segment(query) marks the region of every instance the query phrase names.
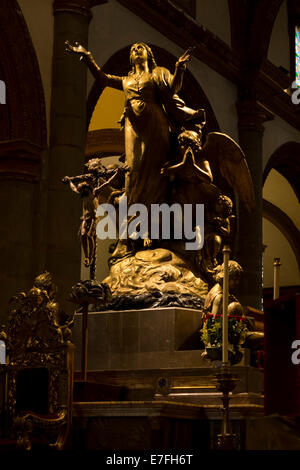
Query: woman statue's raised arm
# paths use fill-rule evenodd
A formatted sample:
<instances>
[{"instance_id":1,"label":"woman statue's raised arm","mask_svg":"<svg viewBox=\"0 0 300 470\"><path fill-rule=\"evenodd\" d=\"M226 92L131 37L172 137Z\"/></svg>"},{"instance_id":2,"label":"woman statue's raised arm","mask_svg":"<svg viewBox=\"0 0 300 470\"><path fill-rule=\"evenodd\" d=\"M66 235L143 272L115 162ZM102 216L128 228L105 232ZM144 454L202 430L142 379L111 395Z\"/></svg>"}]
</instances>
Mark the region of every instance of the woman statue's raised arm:
<instances>
[{"instance_id":1,"label":"woman statue's raised arm","mask_svg":"<svg viewBox=\"0 0 300 470\"><path fill-rule=\"evenodd\" d=\"M195 47L190 47L178 60L176 63L175 67L175 71L172 82L171 87L172 90L174 94L177 94L180 90L182 86L183 79L183 75L186 68L186 64L190 61L192 52Z\"/></svg>"},{"instance_id":2,"label":"woman statue's raised arm","mask_svg":"<svg viewBox=\"0 0 300 470\"><path fill-rule=\"evenodd\" d=\"M115 76L104 73L97 64L94 59L90 51L88 51L81 45L77 41L73 47L69 41L65 41L66 51L73 53L80 56L79 60L85 63L91 72L95 79L100 81L105 86L107 86L121 90L123 90L122 81L122 77Z\"/></svg>"}]
</instances>

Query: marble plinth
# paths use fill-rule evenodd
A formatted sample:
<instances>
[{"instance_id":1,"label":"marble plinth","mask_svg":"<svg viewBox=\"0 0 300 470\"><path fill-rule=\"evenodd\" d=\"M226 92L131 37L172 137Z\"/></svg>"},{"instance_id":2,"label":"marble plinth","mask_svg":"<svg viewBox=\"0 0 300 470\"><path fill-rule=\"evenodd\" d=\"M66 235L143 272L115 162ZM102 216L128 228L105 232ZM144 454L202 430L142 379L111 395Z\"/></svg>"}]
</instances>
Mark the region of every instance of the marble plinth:
<instances>
[{"instance_id":1,"label":"marble plinth","mask_svg":"<svg viewBox=\"0 0 300 470\"><path fill-rule=\"evenodd\" d=\"M176 367L206 366L207 362L201 358L199 330L201 326L202 311L185 308L167 307L166 308L120 311L92 312L88 313L88 357L87 370L104 370L145 369ZM81 362L81 330L82 314L76 314L73 332L73 341L76 346L75 363L75 370L79 370Z\"/></svg>"},{"instance_id":2,"label":"marble plinth","mask_svg":"<svg viewBox=\"0 0 300 470\"><path fill-rule=\"evenodd\" d=\"M175 307L166 308L120 311L92 312L88 313L88 330L89 334L88 345L87 380L95 384L104 384L111 387L118 387L124 391L123 400L163 400L221 406L220 393L216 391L215 377L220 362L212 362L202 357L201 345L199 332L202 314L199 310ZM237 376L238 381L231 398L234 405L263 407L263 374L261 370L249 366L249 350L245 350L243 360L231 370ZM75 380L80 380L81 356L81 330L82 314L77 314L75 320L73 340L78 349L75 358Z\"/></svg>"}]
</instances>

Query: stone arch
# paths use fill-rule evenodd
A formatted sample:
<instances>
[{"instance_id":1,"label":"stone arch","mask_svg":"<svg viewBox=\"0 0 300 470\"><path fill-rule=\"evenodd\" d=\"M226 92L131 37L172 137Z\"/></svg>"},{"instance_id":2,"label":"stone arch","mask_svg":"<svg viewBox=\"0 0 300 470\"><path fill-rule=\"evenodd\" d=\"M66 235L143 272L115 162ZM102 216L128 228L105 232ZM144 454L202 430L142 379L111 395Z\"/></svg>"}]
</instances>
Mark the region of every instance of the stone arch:
<instances>
[{"instance_id":1,"label":"stone arch","mask_svg":"<svg viewBox=\"0 0 300 470\"><path fill-rule=\"evenodd\" d=\"M300 204L300 189L299 185L300 177L300 167L299 163L300 157L300 143L294 142L286 142L279 147L271 156L268 161L265 167L263 175L263 184L272 168L273 169L277 170L280 174L286 178L292 187Z\"/></svg>"},{"instance_id":2,"label":"stone arch","mask_svg":"<svg viewBox=\"0 0 300 470\"><path fill-rule=\"evenodd\" d=\"M20 291L30 287L32 279L39 268L42 255L40 245L42 227L40 215L40 210L44 201L40 196L40 180L42 161L42 152L47 143L45 103L43 89L38 62L27 25L17 0L0 0L0 79L4 81L6 86L6 104L0 104L0 200L3 201L2 212L0 247L3 268L0 273L0 303L4 308L0 315L0 321L5 321L6 307L9 298Z\"/></svg>"},{"instance_id":3,"label":"stone arch","mask_svg":"<svg viewBox=\"0 0 300 470\"><path fill-rule=\"evenodd\" d=\"M46 146L47 138L46 116L44 94L38 62L29 32L21 10L16 0L2 0L0 10L0 78L5 82L6 90L6 104L1 105L0 124L0 148L1 152L0 171L2 177L29 179L37 179L39 172L39 157L42 149Z\"/></svg>"},{"instance_id":4,"label":"stone arch","mask_svg":"<svg viewBox=\"0 0 300 470\"><path fill-rule=\"evenodd\" d=\"M16 0L2 0L1 5L1 9L4 13L0 17L0 68L2 77L6 84L7 96L7 107L9 110L9 129L6 128L6 133L1 127L0 136L1 140L7 140L17 138L23 138L41 146L44 146L46 142L46 120L44 95L38 62L32 41L24 18L21 10Z\"/></svg>"},{"instance_id":5,"label":"stone arch","mask_svg":"<svg viewBox=\"0 0 300 470\"><path fill-rule=\"evenodd\" d=\"M263 200L263 217L271 222L275 226L280 230L289 243L291 247L296 258L299 270L300 272L300 233L296 226L288 215L276 206L267 200Z\"/></svg>"}]
</instances>

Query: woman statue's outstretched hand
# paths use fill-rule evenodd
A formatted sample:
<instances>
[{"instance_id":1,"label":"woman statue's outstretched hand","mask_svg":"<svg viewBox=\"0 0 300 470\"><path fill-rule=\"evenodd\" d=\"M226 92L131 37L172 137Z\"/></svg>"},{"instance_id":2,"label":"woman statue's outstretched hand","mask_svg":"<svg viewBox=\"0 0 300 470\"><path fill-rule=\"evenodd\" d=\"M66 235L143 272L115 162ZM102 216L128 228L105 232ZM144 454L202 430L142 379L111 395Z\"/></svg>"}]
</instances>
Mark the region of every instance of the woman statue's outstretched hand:
<instances>
[{"instance_id":1,"label":"woman statue's outstretched hand","mask_svg":"<svg viewBox=\"0 0 300 470\"><path fill-rule=\"evenodd\" d=\"M65 42L65 48L67 52L69 52L80 55L80 60L83 60L84 58L89 56L90 54L84 47L77 42L76 41L73 47L68 40L66 41Z\"/></svg>"},{"instance_id":2,"label":"woman statue's outstretched hand","mask_svg":"<svg viewBox=\"0 0 300 470\"><path fill-rule=\"evenodd\" d=\"M88 67L95 79L101 79L105 84L107 78L106 74L102 72L100 68L96 63L93 57L91 52L86 50L82 45L76 42L72 46L68 40L65 40L65 49L66 51L74 54L79 55L79 60L81 61ZM122 89L120 82L118 89Z\"/></svg>"},{"instance_id":3,"label":"woman statue's outstretched hand","mask_svg":"<svg viewBox=\"0 0 300 470\"><path fill-rule=\"evenodd\" d=\"M191 47L187 49L181 57L180 56L177 62L176 61L176 66L179 67L185 68L187 63L188 62L190 61L192 52L195 48L196 47Z\"/></svg>"}]
</instances>

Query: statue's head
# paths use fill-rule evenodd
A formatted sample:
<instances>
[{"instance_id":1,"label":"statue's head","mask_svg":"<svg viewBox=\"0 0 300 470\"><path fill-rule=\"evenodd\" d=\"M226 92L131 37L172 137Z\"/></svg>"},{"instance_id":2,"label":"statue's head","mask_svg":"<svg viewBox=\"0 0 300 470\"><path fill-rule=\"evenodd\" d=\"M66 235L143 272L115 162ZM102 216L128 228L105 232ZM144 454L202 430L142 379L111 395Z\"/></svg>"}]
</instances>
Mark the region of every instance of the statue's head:
<instances>
[{"instance_id":1,"label":"statue's head","mask_svg":"<svg viewBox=\"0 0 300 470\"><path fill-rule=\"evenodd\" d=\"M96 171L103 168L103 166L100 158L93 158L89 160L85 165L87 167L88 171Z\"/></svg>"},{"instance_id":2,"label":"statue's head","mask_svg":"<svg viewBox=\"0 0 300 470\"><path fill-rule=\"evenodd\" d=\"M219 195L216 202L216 206L217 212L221 212L224 217L228 217L232 214L233 204L230 198L224 195Z\"/></svg>"},{"instance_id":3,"label":"statue's head","mask_svg":"<svg viewBox=\"0 0 300 470\"><path fill-rule=\"evenodd\" d=\"M184 130L184 131L180 133L178 137L178 141L180 153L184 153L187 148L189 147L195 152L201 150L201 131L198 132L190 130Z\"/></svg>"},{"instance_id":4,"label":"statue's head","mask_svg":"<svg viewBox=\"0 0 300 470\"><path fill-rule=\"evenodd\" d=\"M239 284L241 280L243 274L243 270L241 266L236 261L230 260L229 259L228 265L229 285L230 289L235 289ZM214 271L215 273L215 281L220 284L222 284L224 276L224 264L217 266Z\"/></svg>"},{"instance_id":5,"label":"statue's head","mask_svg":"<svg viewBox=\"0 0 300 470\"><path fill-rule=\"evenodd\" d=\"M131 46L130 53L130 63L132 66L132 70L131 74L135 72L135 64L140 60L146 60L148 63L148 65L150 72L154 69L157 65L155 61L153 53L150 47L146 44L141 42L142 43L136 43Z\"/></svg>"},{"instance_id":6,"label":"statue's head","mask_svg":"<svg viewBox=\"0 0 300 470\"><path fill-rule=\"evenodd\" d=\"M57 288L50 273L46 271L35 278L34 281L33 286L41 290L45 290L50 298L52 298L56 295Z\"/></svg>"}]
</instances>

